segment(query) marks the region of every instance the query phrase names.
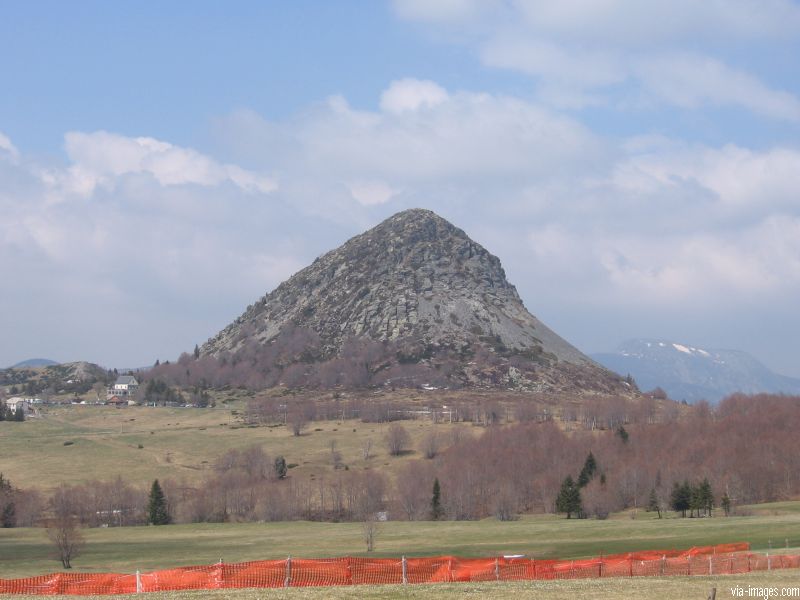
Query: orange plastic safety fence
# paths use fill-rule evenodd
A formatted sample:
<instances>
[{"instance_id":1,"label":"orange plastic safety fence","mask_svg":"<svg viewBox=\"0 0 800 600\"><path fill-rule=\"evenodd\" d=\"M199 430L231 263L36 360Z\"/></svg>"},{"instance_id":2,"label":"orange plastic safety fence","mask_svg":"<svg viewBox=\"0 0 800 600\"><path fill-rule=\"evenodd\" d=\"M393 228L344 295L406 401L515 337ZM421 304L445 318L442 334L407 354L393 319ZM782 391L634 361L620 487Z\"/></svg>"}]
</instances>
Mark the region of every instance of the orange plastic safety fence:
<instances>
[{"instance_id":1,"label":"orange plastic safety fence","mask_svg":"<svg viewBox=\"0 0 800 600\"><path fill-rule=\"evenodd\" d=\"M577 560L537 560L525 558L463 558L448 556L417 558L367 558L293 559L193 566L136 574L93 574L59 573L21 579L0 580L0 594L80 595L230 588L269 588L280 587L403 584L461 581L466 582L686 575L717 575L786 568L800 568L800 556L752 554L748 544L726 544L693 548L688 550L645 551Z\"/></svg>"}]
</instances>

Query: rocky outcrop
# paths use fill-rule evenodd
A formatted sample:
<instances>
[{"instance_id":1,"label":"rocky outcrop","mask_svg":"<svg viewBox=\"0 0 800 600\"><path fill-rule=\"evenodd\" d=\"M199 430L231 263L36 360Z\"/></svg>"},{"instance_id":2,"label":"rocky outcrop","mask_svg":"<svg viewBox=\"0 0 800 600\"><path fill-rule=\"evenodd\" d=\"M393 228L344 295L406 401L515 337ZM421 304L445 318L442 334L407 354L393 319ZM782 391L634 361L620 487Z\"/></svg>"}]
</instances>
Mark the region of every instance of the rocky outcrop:
<instances>
[{"instance_id":1,"label":"rocky outcrop","mask_svg":"<svg viewBox=\"0 0 800 600\"><path fill-rule=\"evenodd\" d=\"M248 307L245 313L200 348L203 355L236 354L245 344L268 344L289 327L310 330L319 336L318 345L321 360L335 357L348 339L363 338L383 342L410 342L427 349L426 357L443 352L465 357L465 370L478 347L505 358L517 356L543 367L566 363L601 370L596 364L527 311L514 286L508 282L499 259L443 218L428 210L416 209L399 213L321 257ZM525 380L524 374L506 369L505 381Z\"/></svg>"}]
</instances>

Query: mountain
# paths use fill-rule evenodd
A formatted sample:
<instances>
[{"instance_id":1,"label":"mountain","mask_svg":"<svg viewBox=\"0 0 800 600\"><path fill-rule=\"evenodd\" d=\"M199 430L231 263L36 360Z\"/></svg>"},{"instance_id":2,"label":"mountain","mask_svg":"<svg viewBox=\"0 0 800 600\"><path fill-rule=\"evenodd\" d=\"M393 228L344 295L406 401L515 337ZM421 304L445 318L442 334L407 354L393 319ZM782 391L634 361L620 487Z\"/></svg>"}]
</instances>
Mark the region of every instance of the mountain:
<instances>
[{"instance_id":1,"label":"mountain","mask_svg":"<svg viewBox=\"0 0 800 600\"><path fill-rule=\"evenodd\" d=\"M273 363L317 365L328 362L328 371L347 370L343 361L365 365L371 384L438 383L445 385L514 385L539 389L583 388L604 391L623 389L624 384L542 323L526 310L514 286L508 282L499 259L443 218L428 210L412 209L397 214L324 255L248 307L244 313L200 348L200 355L228 361L228 357L247 356L255 363L258 354L268 354Z\"/></svg>"},{"instance_id":2,"label":"mountain","mask_svg":"<svg viewBox=\"0 0 800 600\"><path fill-rule=\"evenodd\" d=\"M38 358L31 358L18 363L8 368L30 368L52 366L60 364L56 361L48 359Z\"/></svg>"},{"instance_id":3,"label":"mountain","mask_svg":"<svg viewBox=\"0 0 800 600\"><path fill-rule=\"evenodd\" d=\"M623 343L615 352L592 354L592 358L609 369L621 374L630 374L642 390L650 390L660 386L672 399L693 402L703 399L714 402L734 392L755 393L759 392L800 394L800 380L774 373L746 352L733 350L703 349L684 344L661 340L635 339Z\"/></svg>"}]
</instances>

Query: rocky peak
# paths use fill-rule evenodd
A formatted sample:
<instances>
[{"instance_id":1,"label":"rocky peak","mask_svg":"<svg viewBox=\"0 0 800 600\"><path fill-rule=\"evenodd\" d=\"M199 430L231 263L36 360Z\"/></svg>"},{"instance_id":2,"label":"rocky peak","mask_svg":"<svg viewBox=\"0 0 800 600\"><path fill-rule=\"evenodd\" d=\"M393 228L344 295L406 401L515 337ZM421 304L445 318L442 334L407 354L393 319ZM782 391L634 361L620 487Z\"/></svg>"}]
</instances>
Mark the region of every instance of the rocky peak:
<instances>
[{"instance_id":1,"label":"rocky peak","mask_svg":"<svg viewBox=\"0 0 800 600\"><path fill-rule=\"evenodd\" d=\"M548 328L526 310L515 288L507 280L499 259L466 235L463 231L429 210L413 209L398 213L321 257L251 305L242 315L203 346L202 354L214 356L236 352L248 344L274 344L282 331L302 329L318 335L317 347L322 360L337 356L348 339L367 339L379 342L399 342L404 340L426 348L425 355L429 357L443 352L464 357L472 356L478 346L499 356L521 355L541 366L560 362L596 366L592 361Z\"/></svg>"}]
</instances>

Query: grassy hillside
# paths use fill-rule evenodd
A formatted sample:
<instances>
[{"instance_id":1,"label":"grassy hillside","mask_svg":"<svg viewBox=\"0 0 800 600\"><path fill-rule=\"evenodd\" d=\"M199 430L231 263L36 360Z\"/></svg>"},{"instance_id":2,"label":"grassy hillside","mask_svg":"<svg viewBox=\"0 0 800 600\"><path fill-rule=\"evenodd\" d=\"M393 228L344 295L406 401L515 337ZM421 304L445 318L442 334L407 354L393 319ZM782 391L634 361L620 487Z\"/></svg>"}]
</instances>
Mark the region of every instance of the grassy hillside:
<instances>
[{"instance_id":1,"label":"grassy hillside","mask_svg":"<svg viewBox=\"0 0 800 600\"><path fill-rule=\"evenodd\" d=\"M647 549L678 548L748 540L755 549L766 550L771 542L774 551L782 550L787 537L792 548L800 547L800 512L794 511L779 515L696 519L669 518L660 520L647 513L639 513L634 520L626 513L605 521L591 520L568 520L551 516L528 516L514 522L501 522L491 519L469 522L389 522L381 524L374 556L416 556L450 554L464 556L489 556L503 554L522 554L539 558L576 558ZM260 524L200 524L157 527L104 528L85 530L86 549L73 563L76 572L116 571L121 572L146 571L182 565L209 564L223 559L227 562L292 557L365 556L360 525L355 523L281 522ZM59 570L43 529L20 528L0 531L0 577L20 577Z\"/></svg>"},{"instance_id":2,"label":"grassy hillside","mask_svg":"<svg viewBox=\"0 0 800 600\"><path fill-rule=\"evenodd\" d=\"M176 477L197 481L226 450L260 444L270 456L284 455L288 463L298 464L290 473L295 477L308 477L331 468L331 442L335 443L344 463L353 468L371 467L392 470L404 462L421 456L417 451L400 457L389 457L383 440L388 425L354 420L342 422L328 421L312 423L301 436L296 437L285 427L247 427L236 408L200 409L137 407L117 408L103 406L70 405L62 407L46 407L41 418L19 423L3 423L0 428L3 450L0 460L0 471L18 487L56 487L60 482L77 483L93 479L108 480L120 474L133 483L146 484L157 478ZM432 425L429 420L404 422L415 446ZM477 434L481 429L464 423L437 425L445 435L453 428L463 428ZM369 461L363 461L361 448L367 439L372 440L372 456Z\"/></svg>"}]
</instances>

